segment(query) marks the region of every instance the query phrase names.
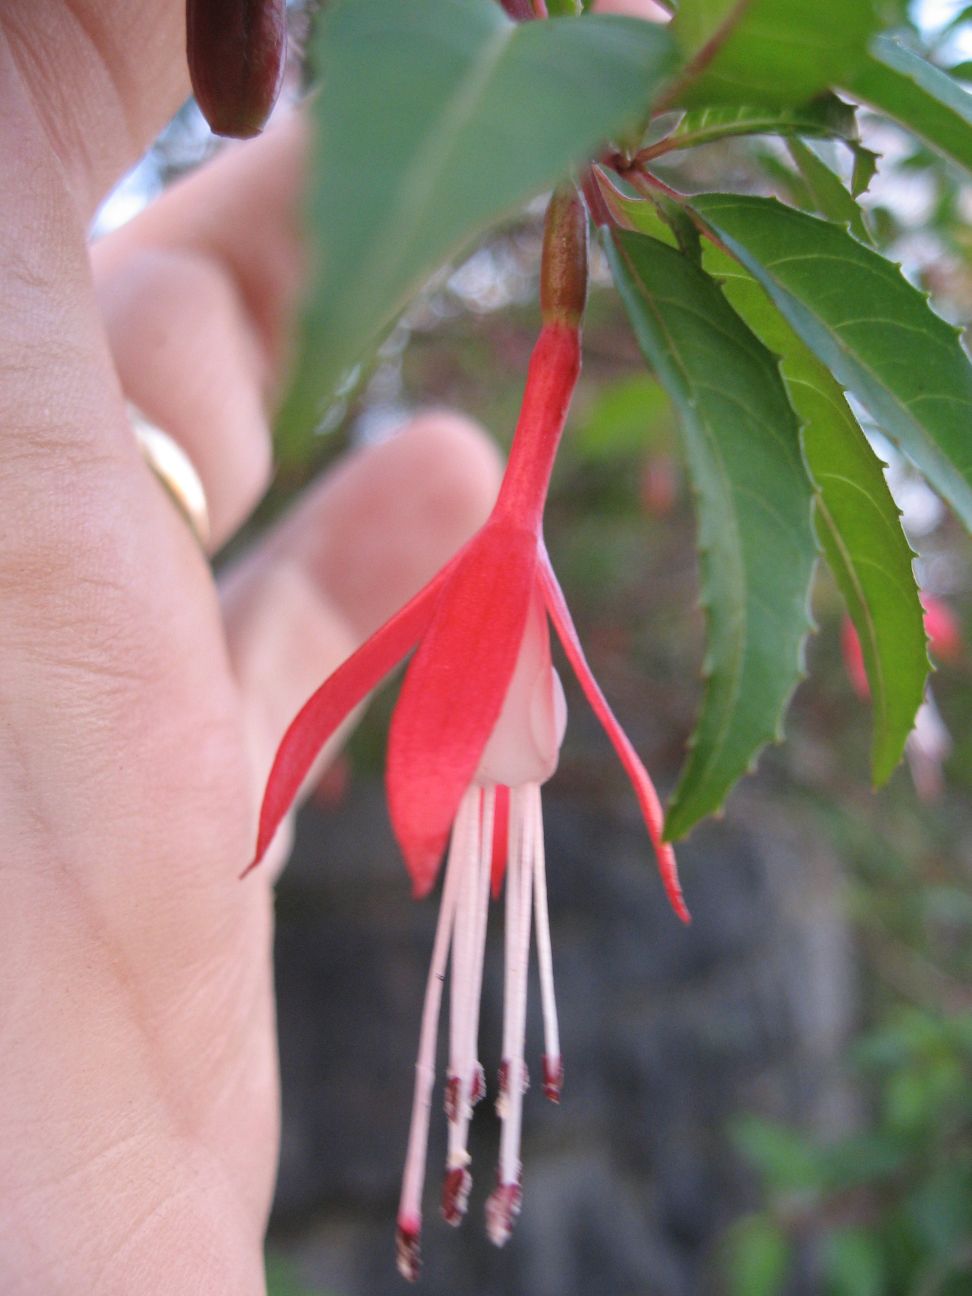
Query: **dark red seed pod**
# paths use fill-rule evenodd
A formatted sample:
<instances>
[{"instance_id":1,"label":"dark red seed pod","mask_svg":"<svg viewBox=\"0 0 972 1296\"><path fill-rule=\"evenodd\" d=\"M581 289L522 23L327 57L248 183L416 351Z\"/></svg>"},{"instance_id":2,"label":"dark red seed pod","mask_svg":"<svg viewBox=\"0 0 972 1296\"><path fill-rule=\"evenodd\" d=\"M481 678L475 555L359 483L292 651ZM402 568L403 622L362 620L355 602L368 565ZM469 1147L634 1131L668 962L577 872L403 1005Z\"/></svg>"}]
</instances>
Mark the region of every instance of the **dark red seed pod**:
<instances>
[{"instance_id":1,"label":"dark red seed pod","mask_svg":"<svg viewBox=\"0 0 972 1296\"><path fill-rule=\"evenodd\" d=\"M501 5L510 17L516 22L528 21L536 17L532 2L532 0L500 0Z\"/></svg>"},{"instance_id":2,"label":"dark red seed pod","mask_svg":"<svg viewBox=\"0 0 972 1296\"><path fill-rule=\"evenodd\" d=\"M286 19L286 0L186 0L187 57L195 98L214 133L244 139L261 133L280 92L285 66L287 32Z\"/></svg>"}]
</instances>

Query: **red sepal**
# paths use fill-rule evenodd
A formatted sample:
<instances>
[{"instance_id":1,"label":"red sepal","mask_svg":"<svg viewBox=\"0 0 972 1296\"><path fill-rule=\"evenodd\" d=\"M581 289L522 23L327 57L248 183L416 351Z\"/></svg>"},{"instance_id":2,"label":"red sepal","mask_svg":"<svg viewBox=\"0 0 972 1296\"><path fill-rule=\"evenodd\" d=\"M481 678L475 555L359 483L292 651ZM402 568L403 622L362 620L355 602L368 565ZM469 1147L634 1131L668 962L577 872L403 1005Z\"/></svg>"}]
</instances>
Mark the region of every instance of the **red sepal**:
<instances>
[{"instance_id":1,"label":"red sepal","mask_svg":"<svg viewBox=\"0 0 972 1296\"><path fill-rule=\"evenodd\" d=\"M435 615L409 667L391 723L386 768L388 803L392 823L418 898L431 889L460 799L473 779L487 740L498 718L514 670L525 628L538 560L536 535L512 524L489 522L467 548L436 605Z\"/></svg>"},{"instance_id":2,"label":"red sepal","mask_svg":"<svg viewBox=\"0 0 972 1296\"><path fill-rule=\"evenodd\" d=\"M670 903L676 914L685 922L690 921L678 877L675 855L671 845L663 840L663 811L651 778L611 710L587 662L564 596L544 549L540 557L538 572L548 611L569 661L593 710L606 732L634 788L657 858L660 874Z\"/></svg>"},{"instance_id":3,"label":"red sepal","mask_svg":"<svg viewBox=\"0 0 972 1296\"><path fill-rule=\"evenodd\" d=\"M331 674L304 705L287 730L277 751L263 797L254 858L244 871L243 877L259 864L322 747L346 717L416 644L433 618L438 599L458 560L454 558L415 596L366 640L348 659Z\"/></svg>"}]
</instances>

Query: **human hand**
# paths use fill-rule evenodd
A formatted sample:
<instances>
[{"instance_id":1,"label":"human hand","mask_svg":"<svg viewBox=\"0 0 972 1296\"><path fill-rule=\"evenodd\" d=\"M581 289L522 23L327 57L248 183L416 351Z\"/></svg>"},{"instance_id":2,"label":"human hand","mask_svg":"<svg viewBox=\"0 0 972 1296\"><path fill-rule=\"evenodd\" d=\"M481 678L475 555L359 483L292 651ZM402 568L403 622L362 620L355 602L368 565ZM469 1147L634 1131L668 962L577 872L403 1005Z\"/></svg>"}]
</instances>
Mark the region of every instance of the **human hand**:
<instances>
[{"instance_id":1,"label":"human hand","mask_svg":"<svg viewBox=\"0 0 972 1296\"><path fill-rule=\"evenodd\" d=\"M186 94L181 3L15 0L0 13L2 370L0 389L0 822L4 823L0 1104L0 1289L5 1293L262 1293L262 1239L276 1161L277 1101L270 958L272 869L236 881L251 852L259 796L276 741L309 688L432 573L486 514L496 486L495 454L474 430L451 416L426 416L389 445L354 457L332 474L218 590L187 526L139 457L126 413L126 397L184 445L205 483L217 545L249 514L271 471L267 414L285 357L288 315L302 274L292 206L300 175L301 131L295 122L229 154L96 248L90 264L84 234L97 201L136 158Z\"/></svg>"}]
</instances>

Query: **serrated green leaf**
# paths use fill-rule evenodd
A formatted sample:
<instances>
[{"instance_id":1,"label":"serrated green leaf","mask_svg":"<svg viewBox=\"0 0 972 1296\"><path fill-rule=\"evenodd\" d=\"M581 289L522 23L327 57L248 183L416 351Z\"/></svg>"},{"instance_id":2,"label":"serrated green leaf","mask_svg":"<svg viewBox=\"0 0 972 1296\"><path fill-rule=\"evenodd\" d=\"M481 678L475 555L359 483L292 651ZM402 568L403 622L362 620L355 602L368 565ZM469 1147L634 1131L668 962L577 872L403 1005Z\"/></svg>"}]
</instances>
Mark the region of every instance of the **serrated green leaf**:
<instances>
[{"instance_id":1,"label":"serrated green leaf","mask_svg":"<svg viewBox=\"0 0 972 1296\"><path fill-rule=\"evenodd\" d=\"M865 103L898 122L925 141L931 148L956 162L967 170L972 170L972 96L949 75L889 37L883 36L874 40L870 54L842 84Z\"/></svg>"},{"instance_id":2,"label":"serrated green leaf","mask_svg":"<svg viewBox=\"0 0 972 1296\"><path fill-rule=\"evenodd\" d=\"M816 553L810 518L811 488L801 459L797 421L788 403L775 360L735 314L712 279L687 258L659 242L636 233L615 231L607 246L614 276L641 348L678 411L688 470L698 497L701 595L707 616L706 686L701 714L683 775L667 812L666 835L681 837L703 816L720 808L732 784L751 767L759 750L780 733L783 710L803 671L803 643L809 627L808 594Z\"/></svg>"},{"instance_id":3,"label":"serrated green leaf","mask_svg":"<svg viewBox=\"0 0 972 1296\"><path fill-rule=\"evenodd\" d=\"M852 144L854 158L851 185L851 193L854 198L860 197L868 189L877 170L879 155L859 144Z\"/></svg>"},{"instance_id":4,"label":"serrated green leaf","mask_svg":"<svg viewBox=\"0 0 972 1296\"><path fill-rule=\"evenodd\" d=\"M596 15L514 25L493 0L337 0L325 10L315 49L324 84L311 109L316 128L310 211L316 258L313 287L305 307L295 371L277 424L284 453L307 438L345 374L364 358L407 301L443 261L461 252L472 238L585 160L605 139L644 115L652 93L677 62L673 40L662 26L616 16Z\"/></svg>"},{"instance_id":5,"label":"serrated green leaf","mask_svg":"<svg viewBox=\"0 0 972 1296\"><path fill-rule=\"evenodd\" d=\"M863 212L835 173L806 145L799 139L787 140L787 148L807 187L815 210L829 219L848 226L852 233L862 241L873 245L873 240L866 224Z\"/></svg>"},{"instance_id":6,"label":"serrated green leaf","mask_svg":"<svg viewBox=\"0 0 972 1296\"><path fill-rule=\"evenodd\" d=\"M794 332L752 275L721 249L709 244L702 265L722 282L724 293L738 314L770 350L781 357L781 371L789 399L801 422L804 455L817 489L815 519L818 538L859 636L874 708L873 776L876 784L884 783L898 763L923 695L929 666L920 600L912 569L913 555L901 526L899 512L887 486L882 467L831 374Z\"/></svg>"},{"instance_id":7,"label":"serrated green leaf","mask_svg":"<svg viewBox=\"0 0 972 1296\"><path fill-rule=\"evenodd\" d=\"M644 152L646 159L658 152L684 149L735 136L770 135L795 135L852 141L857 139L856 113L854 108L833 95L827 94L795 107L782 108L742 106L736 107L709 107L686 112L674 130L658 145Z\"/></svg>"},{"instance_id":8,"label":"serrated green leaf","mask_svg":"<svg viewBox=\"0 0 972 1296\"><path fill-rule=\"evenodd\" d=\"M646 235L672 247L678 247L678 242L675 232L663 217L657 205L644 199L632 197L619 189L605 179L599 169L595 167L595 173L602 177L602 194L619 224L623 226L630 224L635 231Z\"/></svg>"},{"instance_id":9,"label":"serrated green leaf","mask_svg":"<svg viewBox=\"0 0 972 1296\"><path fill-rule=\"evenodd\" d=\"M789 323L845 389L853 393L867 408L888 436L896 440L968 527L972 529L972 369L955 330L932 311L925 296L905 281L899 269L834 225L764 198L713 194L693 198L693 206L714 233L763 286Z\"/></svg>"},{"instance_id":10,"label":"serrated green leaf","mask_svg":"<svg viewBox=\"0 0 972 1296\"><path fill-rule=\"evenodd\" d=\"M809 190L802 178L791 166L766 148L757 151L757 159L764 174L771 180L775 191L786 196L791 203L806 210L813 208L813 201Z\"/></svg>"},{"instance_id":11,"label":"serrated green leaf","mask_svg":"<svg viewBox=\"0 0 972 1296\"><path fill-rule=\"evenodd\" d=\"M688 60L686 71L671 95L671 102L688 108L721 104L768 104L780 106L801 103L830 86L845 83L865 54L869 38L878 28L873 0L816 0L812 5L805 0L681 0L671 27Z\"/></svg>"}]
</instances>

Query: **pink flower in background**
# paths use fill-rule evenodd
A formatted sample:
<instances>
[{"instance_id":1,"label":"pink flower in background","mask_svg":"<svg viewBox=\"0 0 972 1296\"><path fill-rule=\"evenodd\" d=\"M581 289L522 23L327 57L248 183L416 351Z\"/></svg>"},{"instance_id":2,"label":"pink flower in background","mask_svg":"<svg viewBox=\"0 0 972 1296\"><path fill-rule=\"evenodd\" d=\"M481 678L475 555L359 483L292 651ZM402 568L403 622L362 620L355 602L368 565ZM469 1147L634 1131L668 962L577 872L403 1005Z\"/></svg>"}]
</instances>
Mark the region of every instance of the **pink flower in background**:
<instances>
[{"instance_id":1,"label":"pink flower in background","mask_svg":"<svg viewBox=\"0 0 972 1296\"><path fill-rule=\"evenodd\" d=\"M951 736L939 712L929 684L915 717L914 726L906 741L905 754L917 793L923 801L930 802L940 799L944 792L943 765L951 753L953 745ZM955 663L962 653L962 634L957 618L948 605L934 595L922 591L920 597L924 610L924 627L931 655L943 663ZM860 641L855 628L849 617L845 616L842 625L842 650L847 674L855 691L865 702L871 697Z\"/></svg>"}]
</instances>

